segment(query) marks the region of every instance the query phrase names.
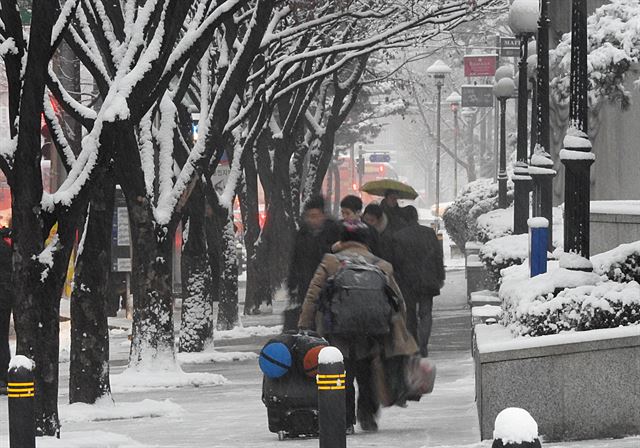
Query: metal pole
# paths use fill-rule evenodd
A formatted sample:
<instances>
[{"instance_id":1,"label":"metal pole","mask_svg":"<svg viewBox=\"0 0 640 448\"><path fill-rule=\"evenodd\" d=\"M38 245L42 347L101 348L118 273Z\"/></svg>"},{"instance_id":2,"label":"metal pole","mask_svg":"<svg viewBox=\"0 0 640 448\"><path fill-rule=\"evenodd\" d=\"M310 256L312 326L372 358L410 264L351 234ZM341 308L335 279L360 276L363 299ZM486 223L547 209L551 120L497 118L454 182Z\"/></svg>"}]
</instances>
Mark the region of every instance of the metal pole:
<instances>
[{"instance_id":1,"label":"metal pole","mask_svg":"<svg viewBox=\"0 0 640 448\"><path fill-rule=\"evenodd\" d=\"M459 130L458 119L458 115L457 104L453 110L454 118L454 199L457 195L458 189L458 134Z\"/></svg>"},{"instance_id":2,"label":"metal pole","mask_svg":"<svg viewBox=\"0 0 640 448\"><path fill-rule=\"evenodd\" d=\"M436 171L436 211L435 209L436 216L439 216L440 196L440 176L441 132L441 97L442 83L438 80L436 81L437 93L437 107L436 130L437 138ZM439 228L439 221L437 218L436 221L437 231Z\"/></svg>"},{"instance_id":3,"label":"metal pole","mask_svg":"<svg viewBox=\"0 0 640 448\"><path fill-rule=\"evenodd\" d=\"M528 158L527 143L527 85L528 81L527 74L527 47L529 38L529 34L522 34L520 44L521 46L520 51L518 97L517 160L513 175L514 187L514 234L522 234L528 232L527 222L529 215L529 184L531 179L528 173L527 162Z\"/></svg>"},{"instance_id":4,"label":"metal pole","mask_svg":"<svg viewBox=\"0 0 640 448\"><path fill-rule=\"evenodd\" d=\"M588 112L587 105L588 84L587 61L587 0L572 0L572 36L570 90L570 131L574 137L561 153L562 162L565 166L565 207L564 248L565 252L573 252L579 254L583 257L588 258L590 253L590 166L595 160L588 137Z\"/></svg>"},{"instance_id":5,"label":"metal pole","mask_svg":"<svg viewBox=\"0 0 640 448\"><path fill-rule=\"evenodd\" d=\"M507 180L508 178L506 170L506 121L505 117L506 113L506 105L507 97L503 98L499 98L500 112L500 143L499 166L498 178L499 194L499 208L507 208Z\"/></svg>"},{"instance_id":6,"label":"metal pole","mask_svg":"<svg viewBox=\"0 0 640 448\"><path fill-rule=\"evenodd\" d=\"M548 15L549 0L541 0L541 13L539 21L538 36L537 43L538 47L537 51L538 55L537 80L537 114L538 122L536 130L537 142L545 151L550 152L549 106L549 27L550 21Z\"/></svg>"}]
</instances>

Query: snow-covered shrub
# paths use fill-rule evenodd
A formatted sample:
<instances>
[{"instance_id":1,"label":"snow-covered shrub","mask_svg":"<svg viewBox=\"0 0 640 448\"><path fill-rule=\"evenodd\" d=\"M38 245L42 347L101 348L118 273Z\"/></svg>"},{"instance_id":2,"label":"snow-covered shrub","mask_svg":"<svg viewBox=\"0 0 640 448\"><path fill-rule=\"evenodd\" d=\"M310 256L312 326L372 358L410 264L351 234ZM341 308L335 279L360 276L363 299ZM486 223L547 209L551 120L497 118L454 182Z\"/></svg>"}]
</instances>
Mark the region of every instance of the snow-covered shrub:
<instances>
[{"instance_id":1,"label":"snow-covered shrub","mask_svg":"<svg viewBox=\"0 0 640 448\"><path fill-rule=\"evenodd\" d=\"M513 221L514 213L513 206L505 209L496 209L482 215L477 218L477 240L484 243L494 239L510 235L513 233Z\"/></svg>"},{"instance_id":2,"label":"snow-covered shrub","mask_svg":"<svg viewBox=\"0 0 640 448\"><path fill-rule=\"evenodd\" d=\"M495 285L499 285L501 280L501 273L502 269L521 264L528 258L529 246L529 234L521 234L519 235L509 235L491 240L484 244L479 253L479 259L483 262L488 273Z\"/></svg>"},{"instance_id":3,"label":"snow-covered shrub","mask_svg":"<svg viewBox=\"0 0 640 448\"><path fill-rule=\"evenodd\" d=\"M626 282L633 281L640 282L640 240L632 243L623 244L609 251L591 257L591 261L593 265L594 272L602 275L606 275L609 279L619 282Z\"/></svg>"},{"instance_id":4,"label":"snow-covered shrub","mask_svg":"<svg viewBox=\"0 0 640 448\"><path fill-rule=\"evenodd\" d=\"M519 326L521 333L533 336L552 334L572 330L581 331L605 328L612 328L640 323L640 285L636 282L622 283L607 281L594 286L590 285L560 291L558 295L549 300L535 300L530 304L528 312L519 319Z\"/></svg>"},{"instance_id":5,"label":"snow-covered shrub","mask_svg":"<svg viewBox=\"0 0 640 448\"><path fill-rule=\"evenodd\" d=\"M491 240L513 234L513 221L514 213L513 206L505 209L497 209L484 214L477 218L477 240L484 243ZM553 207L553 246L557 248L563 246L563 213L561 207Z\"/></svg>"},{"instance_id":6,"label":"snow-covered shrub","mask_svg":"<svg viewBox=\"0 0 640 448\"><path fill-rule=\"evenodd\" d=\"M468 183L459 194L454 202L448 207L443 216L444 225L448 234L458 247L464 248L467 241L475 241L477 233L477 225L476 220L481 215L498 208L498 185L490 179L481 179ZM508 202L512 202L513 198L512 185L507 194Z\"/></svg>"},{"instance_id":7,"label":"snow-covered shrub","mask_svg":"<svg viewBox=\"0 0 640 448\"><path fill-rule=\"evenodd\" d=\"M630 94L624 86L626 76L631 66L639 60L640 54L640 3L636 0L613 0L597 9L588 19L588 46L589 100L593 108L601 98L607 98L612 101L619 101L624 110L630 105ZM551 82L552 92L561 102L568 101L570 68L571 36L568 32L562 38L556 49L550 52L550 67L556 67L558 75Z\"/></svg>"}]
</instances>

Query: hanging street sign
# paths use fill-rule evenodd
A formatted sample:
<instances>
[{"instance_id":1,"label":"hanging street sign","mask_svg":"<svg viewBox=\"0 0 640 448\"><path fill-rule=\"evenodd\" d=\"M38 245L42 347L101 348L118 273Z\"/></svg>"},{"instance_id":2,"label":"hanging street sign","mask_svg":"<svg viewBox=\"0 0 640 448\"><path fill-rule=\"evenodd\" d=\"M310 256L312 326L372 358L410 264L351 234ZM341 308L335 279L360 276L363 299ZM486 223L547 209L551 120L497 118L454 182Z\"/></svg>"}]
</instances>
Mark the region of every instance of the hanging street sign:
<instances>
[{"instance_id":1,"label":"hanging street sign","mask_svg":"<svg viewBox=\"0 0 640 448\"><path fill-rule=\"evenodd\" d=\"M492 107L494 104L493 85L461 85L461 95L462 99L461 103L462 107Z\"/></svg>"},{"instance_id":2,"label":"hanging street sign","mask_svg":"<svg viewBox=\"0 0 640 448\"><path fill-rule=\"evenodd\" d=\"M482 55L464 55L464 77L477 77L494 76L497 65L497 55L493 54L486 54Z\"/></svg>"},{"instance_id":3,"label":"hanging street sign","mask_svg":"<svg viewBox=\"0 0 640 448\"><path fill-rule=\"evenodd\" d=\"M501 35L499 44L500 50L500 57L520 57L520 40L515 37L502 37Z\"/></svg>"},{"instance_id":4,"label":"hanging street sign","mask_svg":"<svg viewBox=\"0 0 640 448\"><path fill-rule=\"evenodd\" d=\"M369 161L372 163L386 163L390 162L391 159L389 154L387 153L374 153L369 156Z\"/></svg>"}]
</instances>

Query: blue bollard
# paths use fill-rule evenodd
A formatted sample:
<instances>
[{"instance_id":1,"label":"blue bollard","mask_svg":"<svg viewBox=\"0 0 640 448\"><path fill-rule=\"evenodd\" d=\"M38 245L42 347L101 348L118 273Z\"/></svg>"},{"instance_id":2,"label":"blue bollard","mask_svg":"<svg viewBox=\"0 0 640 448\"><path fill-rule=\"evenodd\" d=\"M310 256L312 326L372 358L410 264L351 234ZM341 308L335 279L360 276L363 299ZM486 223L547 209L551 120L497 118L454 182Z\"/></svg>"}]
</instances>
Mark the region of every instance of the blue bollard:
<instances>
[{"instance_id":1,"label":"blue bollard","mask_svg":"<svg viewBox=\"0 0 640 448\"><path fill-rule=\"evenodd\" d=\"M533 277L547 272L547 259L548 229L549 223L546 218L536 217L528 220L530 239L529 248L530 276Z\"/></svg>"}]
</instances>

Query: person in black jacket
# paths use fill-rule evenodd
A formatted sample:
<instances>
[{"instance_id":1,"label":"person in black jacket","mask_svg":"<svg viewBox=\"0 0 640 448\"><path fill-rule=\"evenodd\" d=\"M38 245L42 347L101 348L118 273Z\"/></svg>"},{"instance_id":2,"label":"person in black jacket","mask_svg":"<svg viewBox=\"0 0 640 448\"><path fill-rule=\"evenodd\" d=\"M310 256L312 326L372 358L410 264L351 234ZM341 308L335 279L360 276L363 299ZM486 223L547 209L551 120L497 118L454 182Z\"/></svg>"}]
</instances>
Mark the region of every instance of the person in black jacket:
<instances>
[{"instance_id":1,"label":"person in black jacket","mask_svg":"<svg viewBox=\"0 0 640 448\"><path fill-rule=\"evenodd\" d=\"M368 225L375 230L372 234L370 247L373 254L387 261L391 262L392 252L392 230L387 216L383 211L382 207L379 204L369 203L364 211L362 220Z\"/></svg>"},{"instance_id":2,"label":"person in black jacket","mask_svg":"<svg viewBox=\"0 0 640 448\"><path fill-rule=\"evenodd\" d=\"M325 212L325 202L323 197L318 195L311 198L305 203L303 211L303 222L296 235L291 259L287 284L289 296L289 305L285 311L284 318L284 331L297 329L297 324L302 304L306 296L309 285L317 268L325 253L330 253L332 245L339 240L340 229L336 221L327 216Z\"/></svg>"},{"instance_id":3,"label":"person in black jacket","mask_svg":"<svg viewBox=\"0 0 640 448\"><path fill-rule=\"evenodd\" d=\"M9 330L11 311L14 299L13 290L11 282L12 270L12 249L10 243L10 230L6 228L0 230L0 393L6 392L7 373L10 360L9 337Z\"/></svg>"},{"instance_id":4,"label":"person in black jacket","mask_svg":"<svg viewBox=\"0 0 640 448\"><path fill-rule=\"evenodd\" d=\"M402 292L407 306L407 327L410 332L419 343L421 355L425 358L428 354L428 345L432 324L432 315L433 297L440 294L440 289L444 286L445 274L442 250L434 230L419 224L417 210L412 206L403 207L403 212L409 222L409 226L393 234L392 242L393 255L391 260Z\"/></svg>"}]
</instances>

